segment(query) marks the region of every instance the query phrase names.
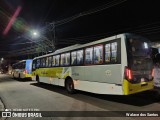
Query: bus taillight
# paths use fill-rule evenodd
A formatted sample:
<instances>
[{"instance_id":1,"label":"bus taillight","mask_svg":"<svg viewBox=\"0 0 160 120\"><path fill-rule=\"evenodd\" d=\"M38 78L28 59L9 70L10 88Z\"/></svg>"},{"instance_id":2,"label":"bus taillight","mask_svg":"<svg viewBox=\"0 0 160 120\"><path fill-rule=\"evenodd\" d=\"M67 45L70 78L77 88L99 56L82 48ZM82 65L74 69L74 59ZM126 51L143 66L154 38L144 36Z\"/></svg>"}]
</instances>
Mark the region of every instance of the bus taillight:
<instances>
[{"instance_id":1,"label":"bus taillight","mask_svg":"<svg viewBox=\"0 0 160 120\"><path fill-rule=\"evenodd\" d=\"M125 74L126 72L126 77L128 80L132 80L132 71L128 68L126 68Z\"/></svg>"},{"instance_id":2,"label":"bus taillight","mask_svg":"<svg viewBox=\"0 0 160 120\"><path fill-rule=\"evenodd\" d=\"M23 74L27 74L27 72L29 71L25 70L24 69Z\"/></svg>"}]
</instances>

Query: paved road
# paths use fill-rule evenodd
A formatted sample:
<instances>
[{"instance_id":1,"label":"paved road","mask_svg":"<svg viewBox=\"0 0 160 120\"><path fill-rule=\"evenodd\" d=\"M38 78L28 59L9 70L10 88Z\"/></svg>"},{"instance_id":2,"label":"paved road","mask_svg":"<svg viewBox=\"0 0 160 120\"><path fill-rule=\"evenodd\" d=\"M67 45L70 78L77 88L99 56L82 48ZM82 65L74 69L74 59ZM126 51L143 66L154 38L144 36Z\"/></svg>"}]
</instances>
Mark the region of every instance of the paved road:
<instances>
[{"instance_id":1,"label":"paved road","mask_svg":"<svg viewBox=\"0 0 160 120\"><path fill-rule=\"evenodd\" d=\"M122 113L117 113L112 111L159 111L160 111L160 100L155 97L155 93L154 91L150 91L139 94L128 96L103 95L99 95L85 92L79 91L75 94L72 95L68 94L64 88L45 84L38 85L35 81L26 81L15 80L9 77L8 75L0 74L0 97L2 100L4 104L7 109L34 109L42 111L110 111L116 115L120 115ZM78 120L85 119L93 119L91 120L98 119L102 119L100 120L107 119L104 117L99 118L97 117L53 117L55 118L49 117L50 118L45 117L47 118L26 118L26 120L31 119L41 120L45 119L50 120L57 120L61 119L70 120L74 119ZM127 117L123 118L119 117L107 117L108 120L109 119L114 119L118 120L120 119L125 120L136 119L138 118L139 120L146 119L150 120L151 118L149 117ZM20 120L23 118L7 118L7 120ZM160 119L160 118L154 117L153 119ZM67 113L70 114L75 114L73 113ZM95 113L90 113L93 114Z\"/></svg>"}]
</instances>

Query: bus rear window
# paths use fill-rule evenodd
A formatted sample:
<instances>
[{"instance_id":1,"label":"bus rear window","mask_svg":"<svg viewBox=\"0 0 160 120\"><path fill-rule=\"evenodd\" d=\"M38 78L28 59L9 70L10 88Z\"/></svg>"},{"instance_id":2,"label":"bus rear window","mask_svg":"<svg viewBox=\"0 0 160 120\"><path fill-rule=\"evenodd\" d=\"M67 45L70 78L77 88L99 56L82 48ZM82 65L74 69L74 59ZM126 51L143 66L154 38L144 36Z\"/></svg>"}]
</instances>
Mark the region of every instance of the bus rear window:
<instances>
[{"instance_id":1,"label":"bus rear window","mask_svg":"<svg viewBox=\"0 0 160 120\"><path fill-rule=\"evenodd\" d=\"M130 42L132 55L135 56L148 56L149 54L149 50L148 43L146 42L142 42L144 41L133 39L135 40L131 39L129 40Z\"/></svg>"},{"instance_id":2,"label":"bus rear window","mask_svg":"<svg viewBox=\"0 0 160 120\"><path fill-rule=\"evenodd\" d=\"M128 65L129 67L132 71L133 78L132 82L137 83L141 82L141 79L144 79L144 81L147 81L152 79L151 75L152 69L152 60L150 54L150 47L148 41L144 39L140 38L136 38L132 39L134 38L127 40L129 41L128 48Z\"/></svg>"}]
</instances>

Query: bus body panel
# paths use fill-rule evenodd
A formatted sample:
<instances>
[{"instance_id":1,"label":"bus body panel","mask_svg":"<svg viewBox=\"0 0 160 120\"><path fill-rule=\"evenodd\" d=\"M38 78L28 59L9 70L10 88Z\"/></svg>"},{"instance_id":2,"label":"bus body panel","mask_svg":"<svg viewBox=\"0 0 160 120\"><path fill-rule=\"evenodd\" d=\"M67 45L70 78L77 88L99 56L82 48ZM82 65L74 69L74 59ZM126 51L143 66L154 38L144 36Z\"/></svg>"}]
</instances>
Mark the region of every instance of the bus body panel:
<instances>
[{"instance_id":1,"label":"bus body panel","mask_svg":"<svg viewBox=\"0 0 160 120\"><path fill-rule=\"evenodd\" d=\"M85 80L81 79L84 78L83 75L79 71L79 79L75 79L78 78L71 75L72 72L73 74L73 70L75 71L76 71L76 68L80 71L85 69L80 69L83 68L83 67L74 67L74 69L72 69L72 67L56 67L54 68L40 68L37 70L39 78L39 81L44 83L51 84L55 85L64 86L65 80L66 77L69 76L73 79L74 83L75 89L79 90L86 91L94 93L105 94L116 94L121 95L123 94L121 80L122 82L121 76L120 74L114 75L114 72L113 75L108 75L111 77L110 79L109 76L106 80L102 80L104 82L96 81L101 79L96 78L98 79L94 79L91 77L85 77L85 78L88 79L89 80ZM112 78L114 78L118 81L120 82L118 83L113 83ZM89 69L94 69L98 67L96 66L90 66L91 68ZM105 79L106 74L104 70L104 74L102 75ZM98 75L94 74L93 77L95 77ZM92 73L92 72L93 71L89 72ZM49 74L44 74L47 73ZM115 76L113 77L110 76ZM84 73L83 71L82 73Z\"/></svg>"},{"instance_id":2,"label":"bus body panel","mask_svg":"<svg viewBox=\"0 0 160 120\"><path fill-rule=\"evenodd\" d=\"M71 67L72 71L72 78L74 79L78 79L84 81L97 82L104 83L108 83L113 84L111 83L118 84L122 84L121 69L121 64L115 64L113 65L101 65L85 66L77 66Z\"/></svg>"}]
</instances>

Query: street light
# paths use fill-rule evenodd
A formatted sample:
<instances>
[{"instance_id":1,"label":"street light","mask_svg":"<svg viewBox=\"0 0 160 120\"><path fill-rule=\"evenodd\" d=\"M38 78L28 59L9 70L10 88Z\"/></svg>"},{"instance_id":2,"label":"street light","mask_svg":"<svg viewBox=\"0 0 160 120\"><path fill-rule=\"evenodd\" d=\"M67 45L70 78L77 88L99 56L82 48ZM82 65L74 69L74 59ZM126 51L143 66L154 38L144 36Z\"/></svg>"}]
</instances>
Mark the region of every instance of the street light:
<instances>
[{"instance_id":1,"label":"street light","mask_svg":"<svg viewBox=\"0 0 160 120\"><path fill-rule=\"evenodd\" d=\"M3 59L5 58L1 58L1 61L5 60Z\"/></svg>"},{"instance_id":2,"label":"street light","mask_svg":"<svg viewBox=\"0 0 160 120\"><path fill-rule=\"evenodd\" d=\"M39 32L37 30L33 30L31 34L32 34L32 38L38 38L39 36Z\"/></svg>"},{"instance_id":3,"label":"street light","mask_svg":"<svg viewBox=\"0 0 160 120\"><path fill-rule=\"evenodd\" d=\"M36 36L37 34L37 32L34 32L33 35Z\"/></svg>"}]
</instances>

